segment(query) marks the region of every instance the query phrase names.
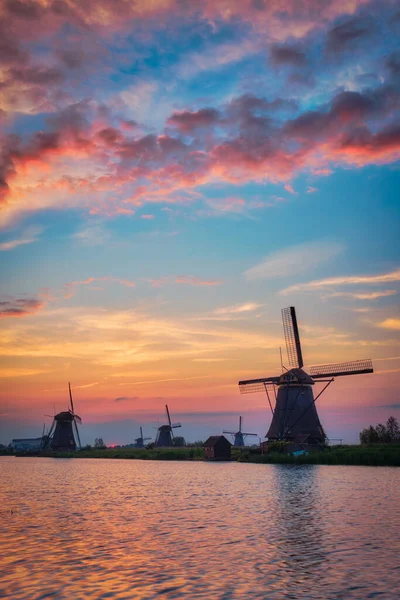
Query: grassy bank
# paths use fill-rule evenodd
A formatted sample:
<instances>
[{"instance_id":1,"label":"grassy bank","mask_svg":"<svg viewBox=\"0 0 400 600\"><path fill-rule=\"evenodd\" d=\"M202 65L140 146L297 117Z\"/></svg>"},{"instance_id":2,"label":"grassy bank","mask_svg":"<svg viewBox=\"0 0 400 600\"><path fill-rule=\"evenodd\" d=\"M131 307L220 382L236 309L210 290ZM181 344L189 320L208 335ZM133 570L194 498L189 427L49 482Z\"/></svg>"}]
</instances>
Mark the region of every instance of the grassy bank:
<instances>
[{"instance_id":1,"label":"grassy bank","mask_svg":"<svg viewBox=\"0 0 400 600\"><path fill-rule=\"evenodd\" d=\"M307 455L297 457L281 453L258 454L248 449L232 448L232 460L240 462L280 464L310 464L343 465L394 466L400 466L400 444L372 444L370 445L362 445L334 446L322 451L311 452ZM183 448L155 448L150 450L133 448L103 449L86 449L72 453L65 452L53 453L49 452L40 455L57 458L97 458L120 459L163 460L204 460L204 449L200 447L185 447Z\"/></svg>"},{"instance_id":2,"label":"grassy bank","mask_svg":"<svg viewBox=\"0 0 400 600\"><path fill-rule=\"evenodd\" d=\"M297 464L351 465L380 466L400 466L400 444L376 444L371 445L364 445L334 446L322 451L309 452L309 454L296 457L291 455L275 453L261 455L248 452L243 452L238 460L245 462L262 463Z\"/></svg>"},{"instance_id":3,"label":"grassy bank","mask_svg":"<svg viewBox=\"0 0 400 600\"><path fill-rule=\"evenodd\" d=\"M203 448L184 448L155 448L150 450L133 448L121 448L115 449L111 448L101 449L94 449L88 450L84 449L76 452L52 452L46 453L46 456L61 458L97 458L120 459L164 460L202 460L204 456Z\"/></svg>"}]
</instances>

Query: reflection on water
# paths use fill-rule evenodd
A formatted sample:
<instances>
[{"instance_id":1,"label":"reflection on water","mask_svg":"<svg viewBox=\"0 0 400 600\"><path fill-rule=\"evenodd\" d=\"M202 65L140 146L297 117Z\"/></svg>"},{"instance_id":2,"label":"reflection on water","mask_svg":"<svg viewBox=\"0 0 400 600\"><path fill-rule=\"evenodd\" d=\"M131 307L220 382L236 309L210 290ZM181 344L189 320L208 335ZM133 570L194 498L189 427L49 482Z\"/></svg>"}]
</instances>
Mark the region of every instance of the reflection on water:
<instances>
[{"instance_id":1,"label":"reflection on water","mask_svg":"<svg viewBox=\"0 0 400 600\"><path fill-rule=\"evenodd\" d=\"M73 460L2 457L0 461L0 512L2 527L0 531L0 597L31 600L46 598L69 599L152 599L156 598L261 599L396 599L400 597L399 544L399 525L400 470L389 468L192 463L81 459Z\"/></svg>"}]
</instances>

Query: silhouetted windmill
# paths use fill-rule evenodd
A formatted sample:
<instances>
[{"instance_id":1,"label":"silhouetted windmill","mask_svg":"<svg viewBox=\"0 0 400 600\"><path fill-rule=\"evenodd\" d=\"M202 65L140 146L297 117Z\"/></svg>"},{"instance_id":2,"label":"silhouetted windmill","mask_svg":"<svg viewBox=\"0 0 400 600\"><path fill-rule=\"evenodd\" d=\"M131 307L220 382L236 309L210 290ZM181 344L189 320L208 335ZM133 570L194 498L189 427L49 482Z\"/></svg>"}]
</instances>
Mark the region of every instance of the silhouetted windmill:
<instances>
[{"instance_id":1,"label":"silhouetted windmill","mask_svg":"<svg viewBox=\"0 0 400 600\"><path fill-rule=\"evenodd\" d=\"M69 390L70 404L71 408L66 411L61 412L55 415L51 428L47 435L46 447L50 446L51 449L57 451L76 451L76 444L74 436L73 425L74 425L79 447L81 448L80 438L77 424L82 422L80 417L75 414L70 383L68 383Z\"/></svg>"},{"instance_id":2,"label":"silhouetted windmill","mask_svg":"<svg viewBox=\"0 0 400 600\"><path fill-rule=\"evenodd\" d=\"M267 377L258 379L239 381L240 393L251 393L265 390L273 416L271 424L266 437L270 440L284 440L299 443L324 444L326 440L326 436L319 419L316 408L315 402L333 381L335 377L360 374L374 372L371 359L315 366L310 367L308 375L303 369L303 360L296 315L294 306L282 309L283 327L290 369L280 376ZM326 383L324 387L315 398L312 390L315 380ZM272 407L270 395L271 387L275 396L275 408Z\"/></svg>"},{"instance_id":3,"label":"silhouetted windmill","mask_svg":"<svg viewBox=\"0 0 400 600\"><path fill-rule=\"evenodd\" d=\"M223 431L224 434L229 434L233 436L234 436L234 446L242 447L245 446L244 439L245 437L250 436L254 436L258 437L258 434L252 433L246 433L242 432L242 416L240 416L239 419L239 429L237 432L227 431Z\"/></svg>"},{"instance_id":4,"label":"silhouetted windmill","mask_svg":"<svg viewBox=\"0 0 400 600\"><path fill-rule=\"evenodd\" d=\"M173 445L173 429L176 428L181 427L181 423L172 424L168 407L168 405L165 405L167 416L168 421L168 425L161 425L158 429L157 437L156 438L155 445L159 447L169 447Z\"/></svg>"},{"instance_id":5,"label":"silhouetted windmill","mask_svg":"<svg viewBox=\"0 0 400 600\"><path fill-rule=\"evenodd\" d=\"M140 437L136 438L135 441L135 447L138 448L143 448L144 446L144 442L151 439L151 437L143 437L143 431L141 426L140 428Z\"/></svg>"}]
</instances>

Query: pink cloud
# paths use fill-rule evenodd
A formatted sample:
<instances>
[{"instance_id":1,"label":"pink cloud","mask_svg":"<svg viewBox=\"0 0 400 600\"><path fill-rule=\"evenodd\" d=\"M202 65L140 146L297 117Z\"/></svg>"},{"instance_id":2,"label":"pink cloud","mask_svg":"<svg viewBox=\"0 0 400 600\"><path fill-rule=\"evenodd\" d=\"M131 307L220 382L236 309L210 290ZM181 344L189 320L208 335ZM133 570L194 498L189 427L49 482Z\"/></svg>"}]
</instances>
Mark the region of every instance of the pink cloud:
<instances>
[{"instance_id":1,"label":"pink cloud","mask_svg":"<svg viewBox=\"0 0 400 600\"><path fill-rule=\"evenodd\" d=\"M223 280L204 280L200 278L187 275L179 276L175 277L175 282L181 284L185 284L195 286L214 286L224 284Z\"/></svg>"},{"instance_id":2,"label":"pink cloud","mask_svg":"<svg viewBox=\"0 0 400 600\"><path fill-rule=\"evenodd\" d=\"M288 184L287 183L284 187L285 190L292 194L296 194L296 193L293 188L292 185Z\"/></svg>"},{"instance_id":3,"label":"pink cloud","mask_svg":"<svg viewBox=\"0 0 400 600\"><path fill-rule=\"evenodd\" d=\"M135 214L135 211L131 210L132 209L122 208L118 208L116 212L119 214L131 215Z\"/></svg>"},{"instance_id":4,"label":"pink cloud","mask_svg":"<svg viewBox=\"0 0 400 600\"><path fill-rule=\"evenodd\" d=\"M214 109L210 108L206 108L195 112L187 111L175 112L168 118L167 123L169 125L174 126L184 133L189 133L198 128L211 126L216 123L219 117L219 113Z\"/></svg>"},{"instance_id":5,"label":"pink cloud","mask_svg":"<svg viewBox=\"0 0 400 600\"><path fill-rule=\"evenodd\" d=\"M156 217L152 214L145 214L141 215L141 218L147 220L151 220L155 218Z\"/></svg>"},{"instance_id":6,"label":"pink cloud","mask_svg":"<svg viewBox=\"0 0 400 600\"><path fill-rule=\"evenodd\" d=\"M76 281L70 282L65 284L64 289L64 298L72 298L75 294L76 287L90 285L96 282L114 282L124 286L132 288L136 287L135 282L110 276L105 276L98 278L94 277L90 277L84 280L80 281ZM101 290L104 288L91 288L94 289Z\"/></svg>"},{"instance_id":7,"label":"pink cloud","mask_svg":"<svg viewBox=\"0 0 400 600\"><path fill-rule=\"evenodd\" d=\"M9 298L0 301L0 319L7 318L17 318L29 316L37 312L43 308L45 304L42 300L31 298Z\"/></svg>"},{"instance_id":8,"label":"pink cloud","mask_svg":"<svg viewBox=\"0 0 400 600\"><path fill-rule=\"evenodd\" d=\"M170 278L168 277L159 277L161 278L150 279L146 280L150 283L150 285L155 288L161 287L164 285L165 285L170 282Z\"/></svg>"},{"instance_id":9,"label":"pink cloud","mask_svg":"<svg viewBox=\"0 0 400 600\"><path fill-rule=\"evenodd\" d=\"M316 175L327 175L332 172L331 165L348 165L359 168L365 165L390 163L400 158L400 129L387 125L399 100L399 95L394 88L384 84L374 92L339 92L328 103L292 118L274 121L270 115L284 100L271 101L248 94L234 98L216 110L208 108L193 110L174 111L165 121L174 134L159 133L143 134L136 128L116 128L117 117L94 102L85 101L74 104L52 116L47 123L47 130L39 131L24 141L17 136L2 137L3 156L0 165L0 193L4 201L1 206L0 221L5 226L22 215L36 210L81 207L93 214L115 215L133 214L133 207L151 203L174 204L188 204L203 199L196 196L196 187L219 181L235 184L251 181L282 183L290 194L296 193L290 181L298 172L308 171ZM209 205L218 212L239 212L252 207L239 198L209 201ZM185 135L201 128L201 135L193 134L189 143ZM39 80L45 75L36 71L29 78ZM141 218L150 219L155 216L147 212Z\"/></svg>"},{"instance_id":10,"label":"pink cloud","mask_svg":"<svg viewBox=\"0 0 400 600\"><path fill-rule=\"evenodd\" d=\"M322 168L314 168L310 171L315 175L324 176L328 176L332 174L333 172L330 168L324 167L320 167Z\"/></svg>"},{"instance_id":11,"label":"pink cloud","mask_svg":"<svg viewBox=\"0 0 400 600\"><path fill-rule=\"evenodd\" d=\"M242 213L246 207L246 203L244 199L235 197L229 197L223 198L211 199L207 200L207 204L216 212L225 213Z\"/></svg>"}]
</instances>

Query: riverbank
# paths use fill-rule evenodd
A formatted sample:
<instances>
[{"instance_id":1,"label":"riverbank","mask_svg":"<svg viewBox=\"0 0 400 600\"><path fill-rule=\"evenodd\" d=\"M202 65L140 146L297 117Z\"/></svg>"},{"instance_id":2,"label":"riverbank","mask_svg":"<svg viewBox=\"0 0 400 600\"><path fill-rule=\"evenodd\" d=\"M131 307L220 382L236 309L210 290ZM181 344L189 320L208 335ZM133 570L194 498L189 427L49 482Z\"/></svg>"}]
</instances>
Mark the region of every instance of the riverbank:
<instances>
[{"instance_id":1,"label":"riverbank","mask_svg":"<svg viewBox=\"0 0 400 600\"><path fill-rule=\"evenodd\" d=\"M339 465L370 466L400 466L400 444L383 444L364 446L359 445L339 446L334 446L322 451L311 452L307 454L299 456L295 456L278 453L273 453L264 455L258 454L248 454L238 458L239 461L257 463L302 464Z\"/></svg>"},{"instance_id":2,"label":"riverbank","mask_svg":"<svg viewBox=\"0 0 400 600\"><path fill-rule=\"evenodd\" d=\"M232 448L232 461L265 464L308 464L378 466L400 466L400 444L373 444L371 445L352 445L332 446L323 451L314 451L301 456L295 456L282 453L274 453L262 454L252 449L245 448L241 449ZM199 461L204 460L204 449L200 447L184 447L182 448L158 448L148 449L126 448L86 449L74 452L41 453L39 456L57 458L79 458L165 460ZM16 455L30 456L30 454L20 454Z\"/></svg>"}]
</instances>

